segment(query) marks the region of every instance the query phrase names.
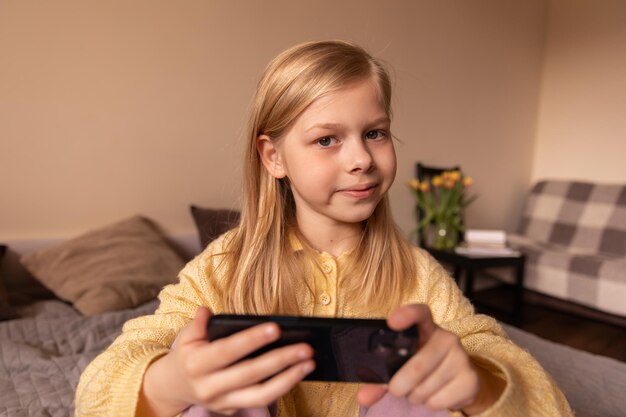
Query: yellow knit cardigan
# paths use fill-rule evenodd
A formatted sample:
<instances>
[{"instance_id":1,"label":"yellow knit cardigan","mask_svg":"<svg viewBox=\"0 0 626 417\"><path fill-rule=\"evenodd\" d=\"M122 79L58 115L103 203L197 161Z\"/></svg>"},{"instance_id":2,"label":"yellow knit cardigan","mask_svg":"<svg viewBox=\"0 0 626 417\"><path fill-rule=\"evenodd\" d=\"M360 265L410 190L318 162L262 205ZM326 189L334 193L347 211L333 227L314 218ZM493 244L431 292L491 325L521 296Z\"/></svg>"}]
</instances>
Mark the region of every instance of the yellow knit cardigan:
<instances>
[{"instance_id":1,"label":"yellow knit cardigan","mask_svg":"<svg viewBox=\"0 0 626 417\"><path fill-rule=\"evenodd\" d=\"M159 295L160 305L155 314L130 320L124 325L122 333L107 350L94 359L81 376L76 395L76 417L116 416L127 417L141 414L137 407L143 376L150 363L168 352L179 331L191 320L199 306L208 306L215 314L224 312L221 297L224 276L215 271L226 235L212 243L180 272L179 283L165 287ZM406 288L416 288L403 294L403 304L422 303L429 305L435 323L459 336L464 347L474 362L505 380L506 387L498 402L480 415L485 417L498 416L570 416L572 413L566 400L556 385L529 353L512 343L495 320L485 315L475 314L471 305L445 270L424 251L414 248L414 258L416 269L415 284ZM341 287L337 285L341 278L346 254L336 258L326 253L320 253L318 261L322 268L308 276L309 283L297 283L296 291L302 315L334 317L383 317L395 306L391 306L385 311L373 311L366 305L345 305ZM358 416L358 405L355 398L358 384L302 382L278 402L278 416Z\"/></svg>"}]
</instances>

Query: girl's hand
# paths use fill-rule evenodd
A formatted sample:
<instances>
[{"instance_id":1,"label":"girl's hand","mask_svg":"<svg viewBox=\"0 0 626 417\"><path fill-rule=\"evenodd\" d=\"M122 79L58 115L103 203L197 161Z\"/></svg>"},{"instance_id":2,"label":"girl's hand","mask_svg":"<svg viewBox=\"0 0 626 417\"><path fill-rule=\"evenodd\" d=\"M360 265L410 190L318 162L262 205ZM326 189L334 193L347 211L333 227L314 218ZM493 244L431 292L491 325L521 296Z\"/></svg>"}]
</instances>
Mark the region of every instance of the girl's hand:
<instances>
[{"instance_id":1,"label":"girl's hand","mask_svg":"<svg viewBox=\"0 0 626 417\"><path fill-rule=\"evenodd\" d=\"M462 410L469 415L481 412L496 401L504 388L504 382L483 370L473 365L456 335L441 328L434 323L428 305L416 304L401 307L392 312L388 318L388 325L395 330L402 330L414 325L418 326L420 341L418 352L394 375L387 386L379 385L365 385L359 390L357 398L362 405L369 406L382 398L387 391L396 397L406 397L411 404L422 404L432 410Z\"/></svg>"},{"instance_id":2,"label":"girl's hand","mask_svg":"<svg viewBox=\"0 0 626 417\"><path fill-rule=\"evenodd\" d=\"M267 406L286 393L314 369L312 348L304 343L275 349L258 357L238 362L242 357L279 338L280 328L274 323L262 324L210 343L205 332L210 315L208 308L200 307L194 318L180 333L172 350L151 365L146 371L140 401L140 407L145 407L150 414L157 416L174 415L192 405L198 405L222 414L233 414L239 409Z\"/></svg>"}]
</instances>

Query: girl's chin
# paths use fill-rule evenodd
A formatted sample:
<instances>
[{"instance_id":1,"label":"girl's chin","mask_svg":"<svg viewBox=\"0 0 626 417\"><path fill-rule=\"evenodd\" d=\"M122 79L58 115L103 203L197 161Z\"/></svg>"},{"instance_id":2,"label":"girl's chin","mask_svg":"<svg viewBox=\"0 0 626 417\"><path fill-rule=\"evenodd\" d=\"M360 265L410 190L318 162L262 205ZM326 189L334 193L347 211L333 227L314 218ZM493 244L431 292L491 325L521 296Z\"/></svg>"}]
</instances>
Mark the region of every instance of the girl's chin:
<instances>
[{"instance_id":1,"label":"girl's chin","mask_svg":"<svg viewBox=\"0 0 626 417\"><path fill-rule=\"evenodd\" d=\"M343 214L335 218L336 221L344 223L359 224L370 218L373 213L374 209L369 209L367 210L355 210L349 213Z\"/></svg>"}]
</instances>

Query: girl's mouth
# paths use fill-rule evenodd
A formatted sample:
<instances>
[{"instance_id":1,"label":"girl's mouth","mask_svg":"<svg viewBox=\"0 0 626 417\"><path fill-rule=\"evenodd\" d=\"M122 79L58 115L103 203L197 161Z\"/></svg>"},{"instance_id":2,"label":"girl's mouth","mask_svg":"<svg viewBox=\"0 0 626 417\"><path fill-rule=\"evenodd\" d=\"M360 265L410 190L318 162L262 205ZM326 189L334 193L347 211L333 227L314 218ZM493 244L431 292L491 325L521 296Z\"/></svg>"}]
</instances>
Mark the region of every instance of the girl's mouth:
<instances>
[{"instance_id":1,"label":"girl's mouth","mask_svg":"<svg viewBox=\"0 0 626 417\"><path fill-rule=\"evenodd\" d=\"M362 186L357 186L345 189L340 190L341 194L352 198L359 199L365 199L370 197L374 194L377 184L369 184Z\"/></svg>"}]
</instances>

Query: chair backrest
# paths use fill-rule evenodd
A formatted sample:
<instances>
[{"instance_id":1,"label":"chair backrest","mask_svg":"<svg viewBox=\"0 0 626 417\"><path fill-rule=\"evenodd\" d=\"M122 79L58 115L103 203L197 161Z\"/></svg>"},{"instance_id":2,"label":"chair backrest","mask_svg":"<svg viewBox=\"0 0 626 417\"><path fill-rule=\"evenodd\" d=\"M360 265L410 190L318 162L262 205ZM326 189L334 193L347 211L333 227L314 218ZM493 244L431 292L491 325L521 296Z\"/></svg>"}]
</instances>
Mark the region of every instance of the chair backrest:
<instances>
[{"instance_id":1,"label":"chair backrest","mask_svg":"<svg viewBox=\"0 0 626 417\"><path fill-rule=\"evenodd\" d=\"M446 171L461 171L460 166L444 167L428 166L418 162L416 165L416 177L420 182L425 181L429 181L434 177L440 175ZM425 231L423 230L418 232L418 245L425 248L427 243ZM424 214L423 209L417 208L417 223L423 218ZM464 238L464 235L462 231L459 235L461 242ZM463 215L460 222L463 224Z\"/></svg>"}]
</instances>

